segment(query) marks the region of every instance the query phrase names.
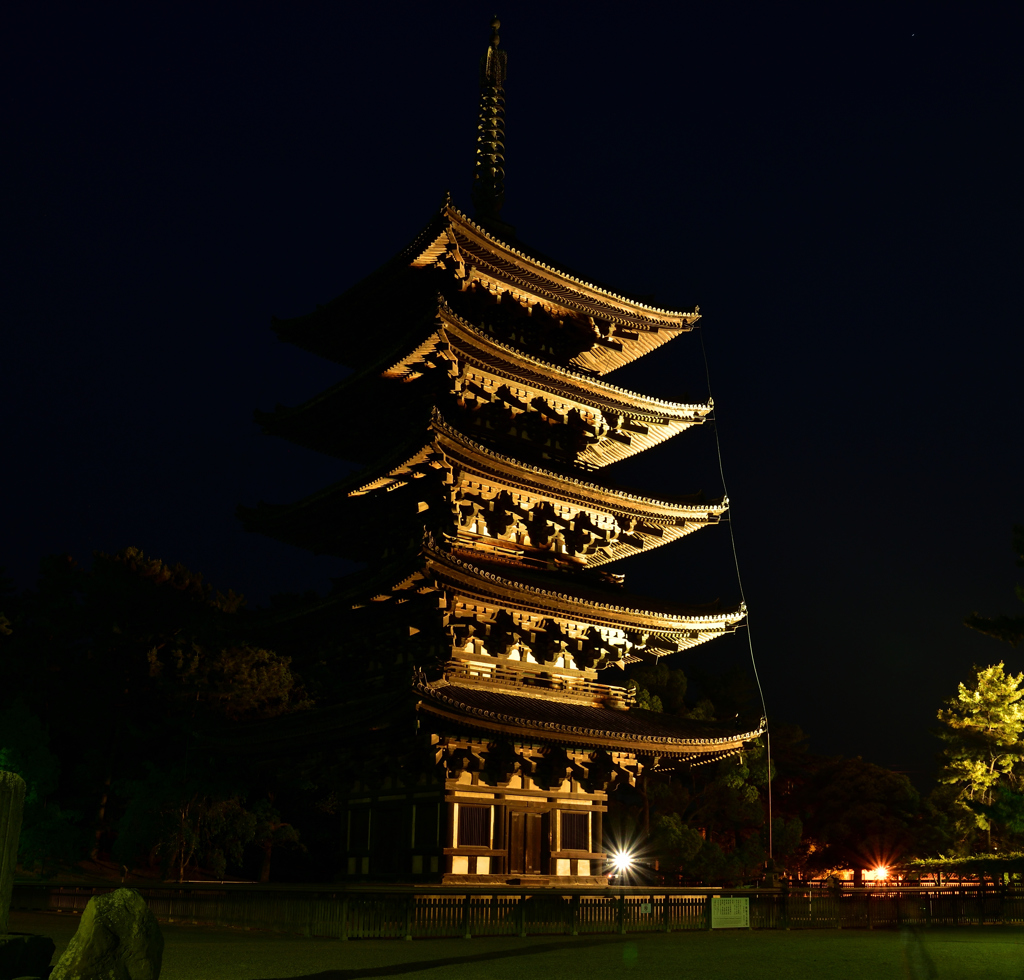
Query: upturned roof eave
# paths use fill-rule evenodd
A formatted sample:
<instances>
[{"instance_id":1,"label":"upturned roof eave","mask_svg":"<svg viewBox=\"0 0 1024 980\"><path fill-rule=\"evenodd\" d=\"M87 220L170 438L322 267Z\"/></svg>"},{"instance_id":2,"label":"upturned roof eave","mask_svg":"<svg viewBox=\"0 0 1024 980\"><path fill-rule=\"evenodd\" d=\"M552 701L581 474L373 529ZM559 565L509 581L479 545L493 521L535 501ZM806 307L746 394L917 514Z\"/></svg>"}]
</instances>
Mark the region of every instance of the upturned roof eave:
<instances>
[{"instance_id":1,"label":"upturned roof eave","mask_svg":"<svg viewBox=\"0 0 1024 980\"><path fill-rule=\"evenodd\" d=\"M643 606L644 597L626 595L632 606L595 597L568 578L556 588L546 588L524 581L529 571L520 567L502 566L501 573L492 571L443 551L430 541L422 547L428 570L451 585L491 595L496 603L510 601L524 608L529 607L568 619L576 618L597 623L618 623L629 629L641 627L666 637L679 636L697 631L731 631L739 627L746 617L746 604L741 602L737 607L718 608L717 604L702 607L684 606L660 602L661 610ZM510 573L514 570L520 573L518 579Z\"/></svg>"},{"instance_id":2,"label":"upturned roof eave","mask_svg":"<svg viewBox=\"0 0 1024 980\"><path fill-rule=\"evenodd\" d=\"M674 738L670 736L643 735L569 724L571 708L564 710L568 720L564 723L539 721L515 715L483 710L461 703L456 699L439 696L426 685L415 686L420 698L417 708L452 723L529 740L552 741L581 747L627 751L636 754L675 757L710 755L737 750L763 733L763 729L714 737ZM617 712L609 711L609 723L615 723Z\"/></svg>"},{"instance_id":3,"label":"upturned roof eave","mask_svg":"<svg viewBox=\"0 0 1024 980\"><path fill-rule=\"evenodd\" d=\"M550 743L658 756L664 758L711 760L734 752L763 733L764 729L715 737L682 739L645 737L558 724L539 725L522 718L489 718L454 705L444 706L421 684L414 683L408 687L362 697L356 701L340 702L263 720L240 722L200 732L200 738L229 752L243 754L270 752L283 755L298 748L330 744L336 740L349 742L355 734L364 740L376 734L392 738L396 725L408 729L402 722L416 711L425 711L456 726L481 731L502 733L527 742Z\"/></svg>"},{"instance_id":4,"label":"upturned roof eave","mask_svg":"<svg viewBox=\"0 0 1024 980\"><path fill-rule=\"evenodd\" d=\"M713 403L675 403L647 397L536 359L493 341L456 316L438 309L433 317L423 316L418 334L409 333L411 352L396 361L393 352L379 356L375 363L342 380L298 406L277 406L273 412L256 411L254 415L263 432L339 458L368 462L364 449L345 436L346 428L329 424L335 417L366 404L386 404L399 411L398 404L431 400L434 392L426 391L424 378L402 379L396 372L409 357L432 345L445 346L445 330L456 330L467 344L466 337L479 344L479 353L460 351L456 356L512 386L525 385L562 404L576 404L583 410L601 414L610 412L632 422L623 425L631 440L605 440L593 455L589 446L576 452L576 459L598 470L672 439L692 426L701 424L713 409ZM501 360L496 364L488 362L488 351ZM417 345L411 337L422 337ZM634 432L629 425L642 426Z\"/></svg>"},{"instance_id":5,"label":"upturned roof eave","mask_svg":"<svg viewBox=\"0 0 1024 980\"><path fill-rule=\"evenodd\" d=\"M564 282L579 298L584 307L588 297L603 304L619 305L630 318L628 329L638 327L653 335L662 334L653 345L655 347L692 328L700 317L699 308L689 312L659 308L584 279L546 259L520 242L510 243L501 240L448 203L443 206L414 238L411 243L377 269L316 310L293 317L273 318L272 327L279 339L343 364L358 363L362 357L346 358L343 345L320 335L349 307L373 298L379 288L413 268L415 261L436 244L448 227L456 226L488 248L497 250L518 263L524 263L541 277ZM649 345L641 349L625 351L598 370L597 374L605 374L649 352ZM558 297L552 297L554 305L562 305ZM618 338L628 345L634 343L627 338Z\"/></svg>"},{"instance_id":6,"label":"upturned roof eave","mask_svg":"<svg viewBox=\"0 0 1024 980\"><path fill-rule=\"evenodd\" d=\"M531 264L541 271L571 283L585 295L590 294L601 299L615 302L643 317L650 319L652 326L661 329L670 328L674 320L678 330L686 329L699 319L699 311L679 311L656 307L581 278L550 260L540 258L538 253L519 241L515 244L502 240L448 202L442 209L440 214L450 222L472 232L490 246ZM659 317L668 318L668 321L656 322ZM426 241L426 234L421 237Z\"/></svg>"},{"instance_id":7,"label":"upturned roof eave","mask_svg":"<svg viewBox=\"0 0 1024 980\"><path fill-rule=\"evenodd\" d=\"M405 335L407 343L421 335L423 340L396 358L393 347L373 362L297 406L279 406L272 412L256 411L256 421L266 429L276 425L299 421L305 415L339 400L346 402L359 399L361 389L397 379L386 377L430 340L431 334L442 330L446 324L455 326L472 334L477 343L490 348L514 369L517 363L523 366L519 373L531 375L537 386L548 390L554 396L577 400L596 409L608 408L641 419L665 416L670 420L686 421L695 413L709 413L713 408L713 401L697 403L676 403L637 393L567 367L550 363L487 337L472 324L439 302L434 308L425 307L417 333L412 329ZM577 386L579 393L553 390L551 379L563 379L568 387Z\"/></svg>"},{"instance_id":8,"label":"upturned roof eave","mask_svg":"<svg viewBox=\"0 0 1024 980\"><path fill-rule=\"evenodd\" d=\"M652 519L664 519L666 512L680 520L705 515L721 516L728 508L728 500L724 498L708 500L700 503L664 500L609 487L529 464L496 452L475 442L436 415L422 435L406 440L400 448L383 456L380 460L318 491L290 504L269 504L261 501L255 508L239 507L239 513L247 529L288 541L290 537L275 533L274 525L283 526L304 512L310 512L333 500L340 506L363 492L370 492L373 485L413 464L430 444L432 432L458 442L485 461L489 459L522 470L525 478L539 479L548 486L538 484L537 491L599 510L609 501L599 501L599 496L611 497L621 511L640 514ZM500 473L493 476L501 480Z\"/></svg>"},{"instance_id":9,"label":"upturned roof eave","mask_svg":"<svg viewBox=\"0 0 1024 980\"><path fill-rule=\"evenodd\" d=\"M282 328L311 322L319 317L331 304L340 302L374 282L410 266L433 243L448 225L457 225L489 245L527 262L541 271L571 283L587 294L617 303L651 320L651 325L663 328L674 320L680 329L685 329L699 318L699 312L666 309L643 302L623 292L586 280L522 242L503 240L454 206L447 200L414 237L410 243L372 272L365 276L323 307L309 313L287 318L274 318L275 324ZM656 318L669 318L668 322L655 323Z\"/></svg>"},{"instance_id":10,"label":"upturned roof eave","mask_svg":"<svg viewBox=\"0 0 1024 980\"><path fill-rule=\"evenodd\" d=\"M537 477L554 485L549 491L568 497L575 497L577 501L596 500L597 495L606 495L618 501L622 510L646 511L653 514L655 508L663 508L668 511L674 510L681 516L701 512L724 514L728 507L728 499L724 497L707 500L697 503L691 498L672 501L601 484L590 479L581 479L569 472L562 472L519 460L482 445L448 423L436 413L430 427L452 440L460 442L475 454L522 470L525 477Z\"/></svg>"},{"instance_id":11,"label":"upturned roof eave","mask_svg":"<svg viewBox=\"0 0 1024 980\"><path fill-rule=\"evenodd\" d=\"M628 629L641 628L668 639L681 638L693 633L721 634L741 627L746 614L746 606L711 610L706 607L687 607L658 603L674 611L643 609L644 598L631 595L623 596L633 604L628 606L595 598L567 575L558 590L544 589L487 571L444 552L426 538L422 546L374 569L362 569L336 579L329 594L290 609L261 613L259 626L263 629L276 627L335 609L352 609L376 603L375 596L384 604L393 596L409 589L425 592L439 592L449 587L490 595L493 603L531 609L546 616L595 623L617 623ZM714 637L710 636L685 644L692 647Z\"/></svg>"},{"instance_id":12,"label":"upturned roof eave","mask_svg":"<svg viewBox=\"0 0 1024 980\"><path fill-rule=\"evenodd\" d=\"M477 326L459 315L442 303L439 307L438 316L441 323L456 326L472 334L475 341L485 347L489 347L503 360L513 365L522 365L521 370L538 378L550 377L589 394L590 402L585 397L578 399L597 407L603 406L625 411L635 417L674 416L681 419L696 411L710 412L713 408L713 400L700 403L677 403L638 393L610 383L599 377L549 362L496 340L481 332ZM565 398L572 397L571 393L562 393Z\"/></svg>"}]
</instances>

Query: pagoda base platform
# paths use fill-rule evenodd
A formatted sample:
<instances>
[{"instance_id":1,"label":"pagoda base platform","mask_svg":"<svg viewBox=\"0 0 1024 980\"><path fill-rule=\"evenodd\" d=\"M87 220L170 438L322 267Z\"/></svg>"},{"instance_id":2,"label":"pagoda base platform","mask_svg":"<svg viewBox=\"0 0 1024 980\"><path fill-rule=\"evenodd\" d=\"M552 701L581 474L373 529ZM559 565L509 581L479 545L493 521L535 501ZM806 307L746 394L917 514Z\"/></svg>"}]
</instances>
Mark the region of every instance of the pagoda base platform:
<instances>
[{"instance_id":1,"label":"pagoda base platform","mask_svg":"<svg viewBox=\"0 0 1024 980\"><path fill-rule=\"evenodd\" d=\"M481 874L445 874L442 879L442 885L465 885L486 886L503 885L517 887L548 887L552 888L569 887L608 887L608 878L603 875L506 875Z\"/></svg>"}]
</instances>

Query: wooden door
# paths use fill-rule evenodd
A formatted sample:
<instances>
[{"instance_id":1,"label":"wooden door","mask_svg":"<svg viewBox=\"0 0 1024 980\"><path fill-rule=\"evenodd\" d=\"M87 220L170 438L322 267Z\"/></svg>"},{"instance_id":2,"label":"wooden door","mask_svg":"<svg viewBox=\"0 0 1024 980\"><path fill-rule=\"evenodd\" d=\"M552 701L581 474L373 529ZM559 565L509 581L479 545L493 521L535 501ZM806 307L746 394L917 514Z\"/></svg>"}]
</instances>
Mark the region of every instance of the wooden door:
<instances>
[{"instance_id":1,"label":"wooden door","mask_svg":"<svg viewBox=\"0 0 1024 980\"><path fill-rule=\"evenodd\" d=\"M510 811L509 816L509 825L507 841L509 859L508 874L541 874L542 842L542 814L529 811Z\"/></svg>"},{"instance_id":2,"label":"wooden door","mask_svg":"<svg viewBox=\"0 0 1024 980\"><path fill-rule=\"evenodd\" d=\"M510 811L508 823L507 843L508 853L508 874L524 874L524 819L525 814L521 811Z\"/></svg>"},{"instance_id":3,"label":"wooden door","mask_svg":"<svg viewBox=\"0 0 1024 980\"><path fill-rule=\"evenodd\" d=\"M542 840L542 814L535 812L525 814L525 832L524 851L526 868L525 874L542 874L541 860Z\"/></svg>"}]
</instances>

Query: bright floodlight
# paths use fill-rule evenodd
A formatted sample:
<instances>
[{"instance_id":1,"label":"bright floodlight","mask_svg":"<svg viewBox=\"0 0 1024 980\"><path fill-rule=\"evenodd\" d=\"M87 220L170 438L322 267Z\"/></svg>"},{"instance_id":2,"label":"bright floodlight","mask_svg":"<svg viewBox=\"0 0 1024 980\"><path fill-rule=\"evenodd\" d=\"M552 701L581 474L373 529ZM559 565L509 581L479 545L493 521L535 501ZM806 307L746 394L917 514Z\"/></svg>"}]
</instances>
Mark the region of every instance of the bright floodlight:
<instances>
[{"instance_id":1,"label":"bright floodlight","mask_svg":"<svg viewBox=\"0 0 1024 980\"><path fill-rule=\"evenodd\" d=\"M613 869L617 874L630 870L633 866L634 861L632 855L626 851L618 851L611 854L611 861Z\"/></svg>"}]
</instances>

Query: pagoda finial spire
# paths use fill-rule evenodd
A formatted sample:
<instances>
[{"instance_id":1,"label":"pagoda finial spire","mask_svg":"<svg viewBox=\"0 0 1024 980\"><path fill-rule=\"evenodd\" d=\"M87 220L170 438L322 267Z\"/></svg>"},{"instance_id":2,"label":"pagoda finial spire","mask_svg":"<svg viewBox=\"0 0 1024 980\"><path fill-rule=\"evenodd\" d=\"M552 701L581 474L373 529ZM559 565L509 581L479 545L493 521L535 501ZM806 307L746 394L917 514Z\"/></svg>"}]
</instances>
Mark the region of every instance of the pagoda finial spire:
<instances>
[{"instance_id":1,"label":"pagoda finial spire","mask_svg":"<svg viewBox=\"0 0 1024 980\"><path fill-rule=\"evenodd\" d=\"M507 54L500 49L500 20L495 16L491 23L491 37L487 51L480 61L480 102L472 199L476 218L484 222L490 221L498 223L504 197L504 86L507 64Z\"/></svg>"}]
</instances>

